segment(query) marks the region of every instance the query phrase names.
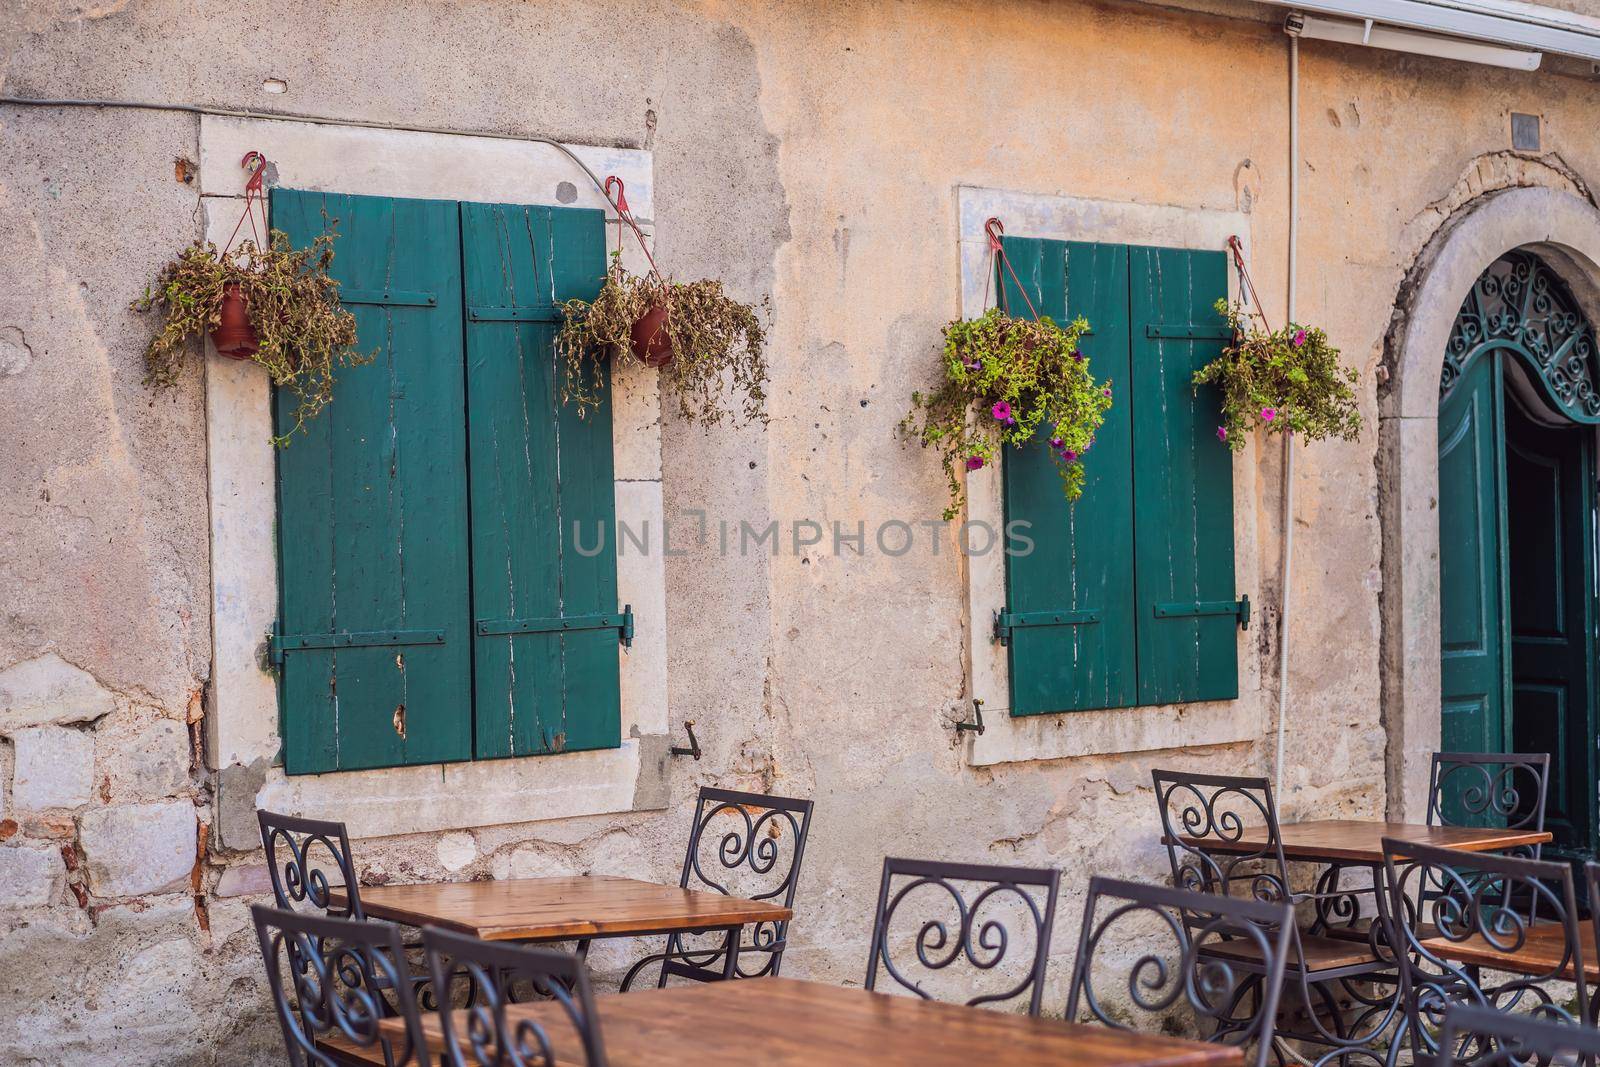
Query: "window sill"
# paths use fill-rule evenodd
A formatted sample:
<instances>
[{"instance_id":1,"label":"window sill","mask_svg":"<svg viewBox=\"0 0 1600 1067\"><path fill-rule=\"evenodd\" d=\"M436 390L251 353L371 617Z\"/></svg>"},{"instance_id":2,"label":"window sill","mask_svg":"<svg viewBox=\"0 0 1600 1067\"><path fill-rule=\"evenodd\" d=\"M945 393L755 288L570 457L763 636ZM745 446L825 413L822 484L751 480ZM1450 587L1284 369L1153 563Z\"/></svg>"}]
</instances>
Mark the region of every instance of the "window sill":
<instances>
[{"instance_id":1,"label":"window sill","mask_svg":"<svg viewBox=\"0 0 1600 1067\"><path fill-rule=\"evenodd\" d=\"M665 808L668 802L665 778L668 738L662 734L625 739L619 748L555 755L286 777L281 768L273 768L253 799L253 806L308 817L343 821L352 837L369 838Z\"/></svg>"},{"instance_id":2,"label":"window sill","mask_svg":"<svg viewBox=\"0 0 1600 1067\"><path fill-rule=\"evenodd\" d=\"M967 733L966 759L973 766L1250 742L1263 737L1264 719L1259 692L1249 692L1234 700L1191 704L1059 713L1012 718L1007 709L986 709L984 734Z\"/></svg>"}]
</instances>

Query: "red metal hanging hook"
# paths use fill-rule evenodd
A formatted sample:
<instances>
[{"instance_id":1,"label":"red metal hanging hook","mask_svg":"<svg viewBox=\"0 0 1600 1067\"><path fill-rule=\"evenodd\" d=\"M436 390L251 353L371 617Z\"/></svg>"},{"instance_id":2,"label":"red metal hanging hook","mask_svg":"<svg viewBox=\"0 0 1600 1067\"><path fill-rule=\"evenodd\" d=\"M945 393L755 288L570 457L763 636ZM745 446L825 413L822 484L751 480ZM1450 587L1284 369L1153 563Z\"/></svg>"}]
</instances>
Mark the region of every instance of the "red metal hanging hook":
<instances>
[{"instance_id":1,"label":"red metal hanging hook","mask_svg":"<svg viewBox=\"0 0 1600 1067\"><path fill-rule=\"evenodd\" d=\"M625 188L623 180L619 177L614 175L608 175L604 181L603 190L608 199L612 199L615 207L619 213L631 214L625 195ZM612 193L613 184L615 188L615 194Z\"/></svg>"},{"instance_id":2,"label":"red metal hanging hook","mask_svg":"<svg viewBox=\"0 0 1600 1067\"><path fill-rule=\"evenodd\" d=\"M245 200L244 211L223 249L223 256L230 251L245 221L249 220L255 245L258 250L262 247L261 235L256 226L252 205L260 205L263 227L266 223L266 213L263 186L263 182L267 161L263 154L255 150L250 150L242 157L240 166L250 174L245 187Z\"/></svg>"},{"instance_id":3,"label":"red metal hanging hook","mask_svg":"<svg viewBox=\"0 0 1600 1067\"><path fill-rule=\"evenodd\" d=\"M984 228L989 240L990 252L1003 254L1002 238L1004 234L1003 224L998 217L990 217L985 223Z\"/></svg>"},{"instance_id":4,"label":"red metal hanging hook","mask_svg":"<svg viewBox=\"0 0 1600 1067\"><path fill-rule=\"evenodd\" d=\"M267 161L263 154L255 150L249 150L241 160L241 167L251 173L246 186L246 192L247 196L253 193L257 195L262 194L262 184Z\"/></svg>"}]
</instances>

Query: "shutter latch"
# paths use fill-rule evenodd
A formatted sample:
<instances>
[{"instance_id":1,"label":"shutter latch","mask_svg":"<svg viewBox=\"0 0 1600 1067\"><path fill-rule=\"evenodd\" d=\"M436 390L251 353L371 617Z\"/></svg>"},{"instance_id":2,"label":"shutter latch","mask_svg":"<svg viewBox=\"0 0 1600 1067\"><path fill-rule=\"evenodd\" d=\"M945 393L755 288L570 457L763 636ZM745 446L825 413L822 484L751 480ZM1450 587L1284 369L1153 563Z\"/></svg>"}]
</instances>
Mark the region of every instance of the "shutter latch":
<instances>
[{"instance_id":1,"label":"shutter latch","mask_svg":"<svg viewBox=\"0 0 1600 1067\"><path fill-rule=\"evenodd\" d=\"M1090 625L1100 622L1100 612L1092 610L1074 611L996 612L994 618L993 639L1003 646L1008 645L1015 629L1027 627L1044 627Z\"/></svg>"}]
</instances>

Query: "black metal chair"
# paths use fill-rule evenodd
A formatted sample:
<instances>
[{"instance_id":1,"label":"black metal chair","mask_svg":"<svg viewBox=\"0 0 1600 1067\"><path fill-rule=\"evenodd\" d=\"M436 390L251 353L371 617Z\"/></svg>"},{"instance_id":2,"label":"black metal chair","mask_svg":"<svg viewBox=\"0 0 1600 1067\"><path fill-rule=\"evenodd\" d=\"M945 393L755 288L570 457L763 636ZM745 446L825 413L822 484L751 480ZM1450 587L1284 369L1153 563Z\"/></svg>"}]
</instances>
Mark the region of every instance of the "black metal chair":
<instances>
[{"instance_id":1,"label":"black metal chair","mask_svg":"<svg viewBox=\"0 0 1600 1067\"><path fill-rule=\"evenodd\" d=\"M1549 753L1476 753L1438 752L1432 756L1426 821L1428 825L1486 827L1542 831L1544 827L1550 758ZM1517 849L1517 853L1539 859L1540 845Z\"/></svg>"},{"instance_id":2,"label":"black metal chair","mask_svg":"<svg viewBox=\"0 0 1600 1067\"><path fill-rule=\"evenodd\" d=\"M530 1016L507 1012L508 1005L535 1000L559 1005L576 1041L560 1043L562 1064L582 1063L585 1067L605 1067L607 1063L587 972L578 956L545 949L493 944L476 938L430 927L423 929L423 945L430 975L436 988L452 988L460 984L479 992L463 1005L442 1004L440 1015L445 1061L452 1067L551 1067L559 1061L551 1027ZM509 990L520 983L526 991L513 1000ZM580 1048L584 1056L580 1062L573 1053Z\"/></svg>"},{"instance_id":3,"label":"black metal chair","mask_svg":"<svg viewBox=\"0 0 1600 1067\"><path fill-rule=\"evenodd\" d=\"M1465 1006L1536 1015L1569 1024L1588 1019L1588 990L1584 977L1584 946L1577 914L1572 870L1568 864L1501 855L1465 852L1385 839L1384 889L1389 901L1386 916L1400 963L1401 997L1407 1014L1393 1041L1397 1052L1406 1034L1416 1062L1441 1052L1436 1034L1449 1009ZM1543 934L1544 948L1553 947L1551 930L1559 932L1559 954L1525 953L1531 935ZM1572 1012L1547 985L1571 980L1576 990ZM1522 957L1513 969L1488 966L1482 952ZM1476 961L1463 961L1454 949L1455 945L1477 955Z\"/></svg>"},{"instance_id":4,"label":"black metal chair","mask_svg":"<svg viewBox=\"0 0 1600 1067\"><path fill-rule=\"evenodd\" d=\"M258 821L277 908L292 911L307 904L329 918L366 919L361 903L359 879L355 870L348 833L343 823L290 816L258 809ZM412 988L412 993L425 1010L436 1010L438 1003L429 976L408 966L404 950L420 950L420 941L412 939L402 941L402 955L396 957ZM337 906L333 901L332 890L342 889L346 903ZM383 973L375 972L382 989ZM330 872L338 878L337 884L330 879Z\"/></svg>"},{"instance_id":5,"label":"black metal chair","mask_svg":"<svg viewBox=\"0 0 1600 1067\"><path fill-rule=\"evenodd\" d=\"M362 919L366 918L360 903L359 880L355 871L348 834L343 823L311 819L258 810L258 821L275 899L279 909L290 910L308 903L328 917ZM343 906L333 905L331 894L334 888L342 889L347 900ZM337 887L329 878L330 869L339 876Z\"/></svg>"},{"instance_id":6,"label":"black metal chair","mask_svg":"<svg viewBox=\"0 0 1600 1067\"><path fill-rule=\"evenodd\" d=\"M813 809L812 801L706 787L699 791L679 886L758 900L781 900L785 908L793 906ZM646 956L631 967L620 985L625 993L643 969L659 963L658 988L671 976L698 981L715 981L725 979L729 937L719 934L720 943L701 944L695 935L670 934L662 952ZM748 942L739 944L733 977L778 976L787 940L788 922L755 923ZM760 961L758 966L746 966L746 958ZM579 950L581 957L588 943L582 943Z\"/></svg>"},{"instance_id":7,"label":"black metal chair","mask_svg":"<svg viewBox=\"0 0 1600 1067\"><path fill-rule=\"evenodd\" d=\"M1004 962L1012 937L1005 924L1008 912L1031 928L1032 958L998 972L1014 983L966 998L966 1006L1013 1002L1026 994L1030 1016L1039 1014L1061 874L1057 870L888 858L884 862L864 989L875 990L880 967L897 985L924 999L942 999L922 987L924 982L962 960L976 973L997 971ZM915 927L916 960L927 974L914 980L892 959L891 942L895 918L906 913Z\"/></svg>"},{"instance_id":8,"label":"black metal chair","mask_svg":"<svg viewBox=\"0 0 1600 1067\"><path fill-rule=\"evenodd\" d=\"M1600 1030L1480 1007L1453 1006L1445 1012L1438 1042L1441 1051L1433 1061L1435 1067L1527 1067L1531 1065L1594 1063L1600 1060Z\"/></svg>"},{"instance_id":9,"label":"black metal chair","mask_svg":"<svg viewBox=\"0 0 1600 1067\"><path fill-rule=\"evenodd\" d=\"M1263 777L1198 774L1157 769L1152 774L1174 886L1184 890L1310 907L1314 918L1305 930L1295 925L1285 969L1286 983L1292 992L1292 1025L1280 1025L1276 1036L1329 1047L1315 1064L1337 1059L1346 1067L1354 1057L1378 1058L1370 1049L1399 1014L1395 965L1382 940L1383 925L1363 918L1362 898L1371 897L1375 914L1382 912L1375 870L1371 886L1340 888L1337 866L1323 870L1313 890L1293 889L1270 782ZM1244 941L1206 943L1202 953L1260 969L1254 945ZM1364 923L1358 935L1332 936L1334 922ZM1260 837L1259 847L1245 846L1248 837Z\"/></svg>"},{"instance_id":10,"label":"black metal chair","mask_svg":"<svg viewBox=\"0 0 1600 1067\"><path fill-rule=\"evenodd\" d=\"M1202 1027L1211 1030L1201 1035L1207 1042L1256 1047L1251 1067L1267 1067L1280 991L1294 933L1294 912L1286 902L1270 903L1096 877L1090 880L1066 1011L1068 1021L1086 1021L1086 1016L1118 1029L1163 1029L1173 1008L1186 1004ZM1097 961L1119 977L1126 967L1126 999L1107 1006L1096 990ZM1206 950L1224 943L1249 943L1249 961L1225 959Z\"/></svg>"},{"instance_id":11,"label":"black metal chair","mask_svg":"<svg viewBox=\"0 0 1600 1067\"><path fill-rule=\"evenodd\" d=\"M411 988L395 961L402 959L398 928L386 923L336 918L254 905L251 911L291 1067L337 1067L354 1062L382 1063L388 1067L423 1067L432 1063ZM405 1039L398 1046L378 1028L381 1020L396 1016L404 1020Z\"/></svg>"}]
</instances>

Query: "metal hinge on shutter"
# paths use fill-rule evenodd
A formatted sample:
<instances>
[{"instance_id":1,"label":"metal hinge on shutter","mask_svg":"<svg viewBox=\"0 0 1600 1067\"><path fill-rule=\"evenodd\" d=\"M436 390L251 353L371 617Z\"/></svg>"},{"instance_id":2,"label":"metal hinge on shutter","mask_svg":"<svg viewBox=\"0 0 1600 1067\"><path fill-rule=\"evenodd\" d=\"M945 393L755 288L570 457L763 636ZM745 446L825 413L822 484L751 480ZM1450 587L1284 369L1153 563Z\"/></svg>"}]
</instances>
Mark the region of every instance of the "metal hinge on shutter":
<instances>
[{"instance_id":1,"label":"metal hinge on shutter","mask_svg":"<svg viewBox=\"0 0 1600 1067\"><path fill-rule=\"evenodd\" d=\"M444 630L392 630L353 632L349 631L288 635L280 633L281 625L275 624L270 643L270 659L274 665L282 667L286 653L294 652L366 647L441 644L445 642Z\"/></svg>"},{"instance_id":2,"label":"metal hinge on shutter","mask_svg":"<svg viewBox=\"0 0 1600 1067\"><path fill-rule=\"evenodd\" d=\"M475 624L475 633L480 636L491 636L554 632L565 632L601 629L616 629L622 646L631 648L634 632L634 620L630 603L619 613L554 617L487 620L478 620Z\"/></svg>"},{"instance_id":3,"label":"metal hinge on shutter","mask_svg":"<svg viewBox=\"0 0 1600 1067\"><path fill-rule=\"evenodd\" d=\"M1248 595L1243 595L1236 601L1217 601L1166 603L1159 603L1154 606L1154 615L1158 618L1171 618L1224 615L1232 615L1236 617L1240 630L1247 630L1250 621L1251 609Z\"/></svg>"},{"instance_id":4,"label":"metal hinge on shutter","mask_svg":"<svg viewBox=\"0 0 1600 1067\"><path fill-rule=\"evenodd\" d=\"M1094 624L1100 622L1100 612L1091 610L1075 611L995 612L993 636L1003 646L1008 645L1015 629L1028 627L1074 626Z\"/></svg>"}]
</instances>

